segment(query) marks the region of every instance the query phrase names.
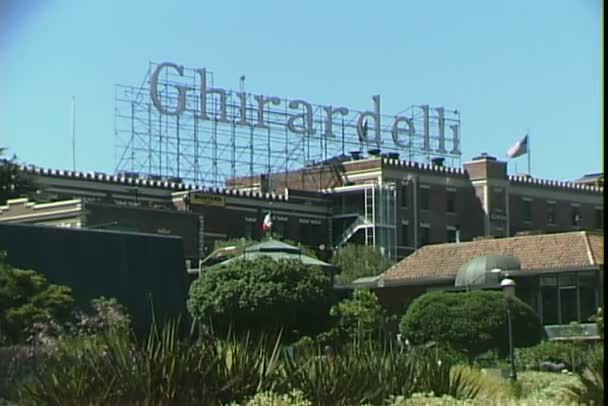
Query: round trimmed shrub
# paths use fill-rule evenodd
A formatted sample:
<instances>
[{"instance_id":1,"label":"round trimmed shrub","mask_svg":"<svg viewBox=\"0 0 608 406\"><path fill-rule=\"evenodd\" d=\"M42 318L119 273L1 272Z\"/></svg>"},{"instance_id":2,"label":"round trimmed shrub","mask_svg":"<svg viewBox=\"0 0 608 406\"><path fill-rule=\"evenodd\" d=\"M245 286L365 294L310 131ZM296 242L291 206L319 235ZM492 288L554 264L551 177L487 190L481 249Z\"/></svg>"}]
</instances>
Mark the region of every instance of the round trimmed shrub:
<instances>
[{"instance_id":1,"label":"round trimmed shrub","mask_svg":"<svg viewBox=\"0 0 608 406\"><path fill-rule=\"evenodd\" d=\"M490 350L498 350L500 354L506 354L508 350L508 334L506 312L506 301L503 292L478 290L470 292L433 292L425 294L414 300L400 322L400 332L413 344L421 344L432 341L445 344L471 358ZM508 298L513 330L514 347L527 347L539 343L543 334L542 326L532 308L518 298Z\"/></svg>"},{"instance_id":2,"label":"round trimmed shrub","mask_svg":"<svg viewBox=\"0 0 608 406\"><path fill-rule=\"evenodd\" d=\"M329 277L319 268L308 266L298 261L274 260L269 257L264 256L253 260L241 260L207 270L191 285L187 305L191 316L209 325L214 333L224 335L229 332L237 334L282 332L282 337L288 340L296 339L305 335L315 335L329 326L329 311L334 302L334 297Z\"/></svg>"}]
</instances>

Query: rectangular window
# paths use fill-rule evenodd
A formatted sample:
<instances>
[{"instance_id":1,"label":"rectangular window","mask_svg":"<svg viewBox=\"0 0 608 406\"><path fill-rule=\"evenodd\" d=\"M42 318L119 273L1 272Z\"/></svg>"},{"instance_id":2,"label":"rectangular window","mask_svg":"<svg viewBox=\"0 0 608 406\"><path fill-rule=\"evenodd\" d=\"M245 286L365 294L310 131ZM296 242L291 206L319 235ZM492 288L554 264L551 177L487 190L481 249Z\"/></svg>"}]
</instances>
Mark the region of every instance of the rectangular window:
<instances>
[{"instance_id":1,"label":"rectangular window","mask_svg":"<svg viewBox=\"0 0 608 406\"><path fill-rule=\"evenodd\" d=\"M560 322L562 324L567 324L573 321L578 321L578 312L577 289L577 274L569 272L565 273L559 274L558 278L559 282L559 289L560 309L561 313Z\"/></svg>"},{"instance_id":2,"label":"rectangular window","mask_svg":"<svg viewBox=\"0 0 608 406\"><path fill-rule=\"evenodd\" d=\"M409 246L409 228L407 223L405 223L401 225L401 245L404 246Z\"/></svg>"},{"instance_id":3,"label":"rectangular window","mask_svg":"<svg viewBox=\"0 0 608 406\"><path fill-rule=\"evenodd\" d=\"M423 210L430 210L431 202L430 204L431 199L430 192L431 192L429 187L421 187L420 192L420 209Z\"/></svg>"},{"instance_id":4,"label":"rectangular window","mask_svg":"<svg viewBox=\"0 0 608 406\"><path fill-rule=\"evenodd\" d=\"M249 222L245 222L244 227L244 237L248 239L253 239L253 231L254 223Z\"/></svg>"},{"instance_id":5,"label":"rectangular window","mask_svg":"<svg viewBox=\"0 0 608 406\"><path fill-rule=\"evenodd\" d=\"M604 214L603 209L596 209L595 212L595 228L603 230L604 228Z\"/></svg>"},{"instance_id":6,"label":"rectangular window","mask_svg":"<svg viewBox=\"0 0 608 406\"><path fill-rule=\"evenodd\" d=\"M277 238L281 238L284 239L288 236L286 235L287 227L287 222L274 220L272 227L273 229L273 234L275 234Z\"/></svg>"},{"instance_id":7,"label":"rectangular window","mask_svg":"<svg viewBox=\"0 0 608 406\"><path fill-rule=\"evenodd\" d=\"M590 317L594 316L596 313L598 305L597 292L597 288L600 284L595 271L589 271L585 272L578 273L578 280L580 303L580 321L583 322L588 321Z\"/></svg>"},{"instance_id":8,"label":"rectangular window","mask_svg":"<svg viewBox=\"0 0 608 406\"><path fill-rule=\"evenodd\" d=\"M404 208L408 206L408 189L407 185L402 185L401 188L401 207L405 207Z\"/></svg>"},{"instance_id":9,"label":"rectangular window","mask_svg":"<svg viewBox=\"0 0 608 406\"><path fill-rule=\"evenodd\" d=\"M541 294L542 316L542 321L544 325L550 325L559 324L558 311L558 303L557 280L556 276L543 276L541 279Z\"/></svg>"},{"instance_id":10,"label":"rectangular window","mask_svg":"<svg viewBox=\"0 0 608 406\"><path fill-rule=\"evenodd\" d=\"M458 228L453 228L451 227L447 229L447 241L450 242L459 242L460 238L459 236L459 232Z\"/></svg>"},{"instance_id":11,"label":"rectangular window","mask_svg":"<svg viewBox=\"0 0 608 406\"><path fill-rule=\"evenodd\" d=\"M494 211L501 213L505 213L505 192L503 188L494 188L493 191L493 199L492 204Z\"/></svg>"},{"instance_id":12,"label":"rectangular window","mask_svg":"<svg viewBox=\"0 0 608 406\"><path fill-rule=\"evenodd\" d=\"M446 199L447 197L446 204L446 208L448 213L455 213L456 211L456 191L448 190L446 193Z\"/></svg>"},{"instance_id":13,"label":"rectangular window","mask_svg":"<svg viewBox=\"0 0 608 406\"><path fill-rule=\"evenodd\" d=\"M548 202L547 204L546 213L546 220L548 225L555 225L557 220L557 207L556 203L552 202Z\"/></svg>"},{"instance_id":14,"label":"rectangular window","mask_svg":"<svg viewBox=\"0 0 608 406\"><path fill-rule=\"evenodd\" d=\"M572 207L571 210L570 220L573 227L579 227L581 222L581 218L580 211L578 207Z\"/></svg>"},{"instance_id":15,"label":"rectangular window","mask_svg":"<svg viewBox=\"0 0 608 406\"><path fill-rule=\"evenodd\" d=\"M430 227L426 226L421 226L420 229L420 245L421 247L430 243Z\"/></svg>"},{"instance_id":16,"label":"rectangular window","mask_svg":"<svg viewBox=\"0 0 608 406\"><path fill-rule=\"evenodd\" d=\"M531 222L532 220L532 201L528 199L524 199L526 200L522 200L522 217L523 221L527 222Z\"/></svg>"}]
</instances>

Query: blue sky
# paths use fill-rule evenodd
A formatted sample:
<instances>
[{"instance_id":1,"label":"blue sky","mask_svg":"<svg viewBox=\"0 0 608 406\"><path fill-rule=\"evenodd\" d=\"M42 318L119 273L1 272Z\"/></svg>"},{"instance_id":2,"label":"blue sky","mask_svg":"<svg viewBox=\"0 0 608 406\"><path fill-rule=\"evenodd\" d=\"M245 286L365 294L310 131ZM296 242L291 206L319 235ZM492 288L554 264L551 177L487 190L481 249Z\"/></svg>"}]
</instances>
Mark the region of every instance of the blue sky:
<instances>
[{"instance_id":1,"label":"blue sky","mask_svg":"<svg viewBox=\"0 0 608 406\"><path fill-rule=\"evenodd\" d=\"M124 1L0 0L0 145L26 163L65 170L72 168L71 119L72 96L76 101L76 165L79 170L113 172L116 165L114 149L114 84L139 85L143 80L150 61L170 61L189 67L205 67L214 73L218 87L237 90L239 77L246 74L248 91L307 100L316 104L344 105L360 111L371 108L371 95L381 94L383 114L394 114L413 104L443 105L461 111L463 162L484 151L503 159L507 149L530 129L533 176L554 179L575 179L586 173L603 171L602 148L603 129L602 0L540 0L484 1L414 0L366 2L352 1L162 1L130 2ZM519 173L526 169L526 157L516 159Z\"/></svg>"}]
</instances>

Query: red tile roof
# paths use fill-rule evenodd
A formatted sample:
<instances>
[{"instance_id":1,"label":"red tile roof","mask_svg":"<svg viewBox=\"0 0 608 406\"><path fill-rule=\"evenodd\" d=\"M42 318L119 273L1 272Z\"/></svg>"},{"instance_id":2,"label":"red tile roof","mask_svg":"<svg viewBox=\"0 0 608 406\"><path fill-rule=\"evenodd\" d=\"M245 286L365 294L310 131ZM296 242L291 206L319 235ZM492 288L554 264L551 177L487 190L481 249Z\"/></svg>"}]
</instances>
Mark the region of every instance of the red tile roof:
<instances>
[{"instance_id":1,"label":"red tile roof","mask_svg":"<svg viewBox=\"0 0 608 406\"><path fill-rule=\"evenodd\" d=\"M425 281L454 279L460 267L475 257L485 255L512 255L518 257L521 262L521 271L539 271L576 269L603 266L603 235L584 231L522 236L506 238L488 239L468 242L428 245L421 248L383 273L380 278L388 283L413 283Z\"/></svg>"}]
</instances>

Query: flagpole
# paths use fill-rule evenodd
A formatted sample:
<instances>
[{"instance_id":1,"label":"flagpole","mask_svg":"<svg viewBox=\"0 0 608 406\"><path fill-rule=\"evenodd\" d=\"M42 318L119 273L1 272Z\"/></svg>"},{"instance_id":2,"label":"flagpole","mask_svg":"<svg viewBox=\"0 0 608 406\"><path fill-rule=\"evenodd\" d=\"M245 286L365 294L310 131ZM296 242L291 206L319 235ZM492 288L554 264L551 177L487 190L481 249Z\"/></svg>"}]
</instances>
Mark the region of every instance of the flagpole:
<instances>
[{"instance_id":1,"label":"flagpole","mask_svg":"<svg viewBox=\"0 0 608 406\"><path fill-rule=\"evenodd\" d=\"M72 96L71 122L72 136L72 161L73 171L77 170L76 169L76 162L75 153L76 147L75 126L75 96Z\"/></svg>"},{"instance_id":2,"label":"flagpole","mask_svg":"<svg viewBox=\"0 0 608 406\"><path fill-rule=\"evenodd\" d=\"M528 174L531 178L531 151L530 132L528 128L527 132L526 136L527 136L527 149L528 167Z\"/></svg>"}]
</instances>

